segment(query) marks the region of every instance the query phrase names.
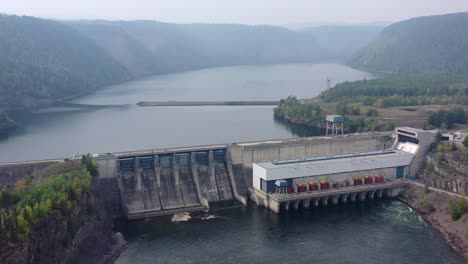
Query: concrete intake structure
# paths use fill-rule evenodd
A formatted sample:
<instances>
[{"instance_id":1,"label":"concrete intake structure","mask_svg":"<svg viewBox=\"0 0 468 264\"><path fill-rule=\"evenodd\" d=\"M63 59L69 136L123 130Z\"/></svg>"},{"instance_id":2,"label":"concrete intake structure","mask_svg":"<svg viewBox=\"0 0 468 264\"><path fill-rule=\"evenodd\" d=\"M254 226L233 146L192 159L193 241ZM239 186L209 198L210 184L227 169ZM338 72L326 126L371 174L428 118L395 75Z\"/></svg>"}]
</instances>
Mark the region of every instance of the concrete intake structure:
<instances>
[{"instance_id":1,"label":"concrete intake structure","mask_svg":"<svg viewBox=\"0 0 468 264\"><path fill-rule=\"evenodd\" d=\"M413 161L421 152L417 151L427 143L424 139L414 144L391 133L371 133L333 137L314 137L201 146L111 153L97 155L100 178L110 187L117 186L124 215L130 219L135 219L184 212L206 210L231 204L235 201L246 206L248 197L259 205L266 206L277 212L280 207L307 207L311 204L324 204L351 201L368 197L394 196L405 185L403 180L407 175L412 175ZM347 155L358 152L362 153L375 152L374 158L382 155L390 158L382 158L387 164L397 160L404 169L372 167L367 175L384 175L387 181L373 185L347 186L339 189L321 190L317 192L291 193L286 196L278 196L270 189L262 190L259 179L254 174L255 163L306 159L310 161L319 157ZM362 171L347 172L346 167L344 171L335 172L334 176L315 175L314 173L301 175L296 180L286 174L292 186L310 181L310 177L315 177L319 180L343 180L352 176L364 175ZM402 148L418 149L412 154L404 149L395 149L390 153L378 155L379 151L392 148L393 145ZM402 179L389 181L388 175L396 175L396 169ZM107 190L112 196L108 200L116 199L116 191ZM354 168L360 168L357 162ZM370 164L363 163L364 168ZM367 162L369 157L364 158ZM297 192L297 187L293 190ZM114 202L113 207L117 207Z\"/></svg>"}]
</instances>

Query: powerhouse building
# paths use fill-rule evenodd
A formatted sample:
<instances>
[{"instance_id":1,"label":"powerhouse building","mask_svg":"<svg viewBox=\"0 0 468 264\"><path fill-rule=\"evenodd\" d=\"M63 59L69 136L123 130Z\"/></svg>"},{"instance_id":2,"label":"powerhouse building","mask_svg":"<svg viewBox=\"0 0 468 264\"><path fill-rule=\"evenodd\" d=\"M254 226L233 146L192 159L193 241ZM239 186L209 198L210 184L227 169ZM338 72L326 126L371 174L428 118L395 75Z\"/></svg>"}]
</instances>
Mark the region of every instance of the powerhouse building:
<instances>
[{"instance_id":1,"label":"powerhouse building","mask_svg":"<svg viewBox=\"0 0 468 264\"><path fill-rule=\"evenodd\" d=\"M407 178L408 177L414 177L417 173L421 166L428 148L435 138L436 131L431 131L423 130L407 127L400 127L395 129L393 136L394 143L391 149L359 153L347 153L332 155L313 157L306 157L293 159L258 162L253 162L253 188L264 193L274 193L278 191L278 181L283 186L292 187L296 193L299 185L308 185L312 182L318 183L324 181L337 184L342 187L346 181L347 184L353 185L353 178L359 178L381 176L387 180Z\"/></svg>"}]
</instances>

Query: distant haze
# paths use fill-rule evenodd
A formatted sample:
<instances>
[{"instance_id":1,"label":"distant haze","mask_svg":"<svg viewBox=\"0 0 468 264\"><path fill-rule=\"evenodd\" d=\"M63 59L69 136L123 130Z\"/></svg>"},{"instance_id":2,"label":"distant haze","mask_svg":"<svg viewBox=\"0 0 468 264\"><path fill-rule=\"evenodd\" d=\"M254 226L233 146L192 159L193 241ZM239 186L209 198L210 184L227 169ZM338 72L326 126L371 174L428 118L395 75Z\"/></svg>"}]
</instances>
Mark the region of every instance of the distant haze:
<instances>
[{"instance_id":1,"label":"distant haze","mask_svg":"<svg viewBox=\"0 0 468 264\"><path fill-rule=\"evenodd\" d=\"M398 21L414 17L468 11L468 1L462 0L39 0L2 0L0 4L0 13L35 16L59 19L98 19L121 20L135 20L139 19L181 23L237 23L244 24L303 25L335 23L365 23L385 21Z\"/></svg>"}]
</instances>

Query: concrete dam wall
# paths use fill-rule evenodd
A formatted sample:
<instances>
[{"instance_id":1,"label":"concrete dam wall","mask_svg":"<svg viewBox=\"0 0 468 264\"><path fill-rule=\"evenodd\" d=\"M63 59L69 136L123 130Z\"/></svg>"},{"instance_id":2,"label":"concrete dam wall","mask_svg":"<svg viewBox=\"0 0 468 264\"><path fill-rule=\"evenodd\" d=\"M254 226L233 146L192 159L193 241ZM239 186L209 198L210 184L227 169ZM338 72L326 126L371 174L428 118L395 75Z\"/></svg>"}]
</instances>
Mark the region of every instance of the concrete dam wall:
<instances>
[{"instance_id":1,"label":"concrete dam wall","mask_svg":"<svg viewBox=\"0 0 468 264\"><path fill-rule=\"evenodd\" d=\"M236 178L233 174L234 170L229 160L227 148L216 148L212 149L194 149L190 151L157 152L152 155L127 155L123 153L116 155L101 156L98 161L101 178L108 182L114 180L120 190L123 212L129 219L133 219L172 214L176 212L199 211L223 205L230 205L237 200L245 204L247 198L237 194L241 193L246 195L248 191L245 178L238 184L231 182Z\"/></svg>"},{"instance_id":2,"label":"concrete dam wall","mask_svg":"<svg viewBox=\"0 0 468 264\"><path fill-rule=\"evenodd\" d=\"M232 205L235 201L245 205L252 191L252 163L257 161L274 160L335 154L347 152L351 153L385 149L391 147L393 140L390 133L383 133L332 138L328 137L320 137L254 142L236 143L225 145L219 145L177 148L169 149L112 153L99 155L98 160L100 176L102 180L106 182L109 188L119 188L122 211L129 219L133 219L172 214L176 212L186 212L204 210L220 206ZM116 199L115 191L106 190L113 195L109 200ZM116 208L115 201L111 205Z\"/></svg>"}]
</instances>

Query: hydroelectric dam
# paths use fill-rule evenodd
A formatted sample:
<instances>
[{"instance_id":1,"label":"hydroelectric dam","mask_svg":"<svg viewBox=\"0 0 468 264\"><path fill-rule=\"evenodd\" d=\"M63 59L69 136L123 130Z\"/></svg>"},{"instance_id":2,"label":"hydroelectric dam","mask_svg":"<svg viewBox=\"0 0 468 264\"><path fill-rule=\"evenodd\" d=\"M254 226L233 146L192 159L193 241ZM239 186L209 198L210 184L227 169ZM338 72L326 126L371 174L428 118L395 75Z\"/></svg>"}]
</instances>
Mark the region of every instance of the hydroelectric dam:
<instances>
[{"instance_id":1,"label":"hydroelectric dam","mask_svg":"<svg viewBox=\"0 0 468 264\"><path fill-rule=\"evenodd\" d=\"M380 133L371 133L330 137L315 137L188 147L107 153L95 155L98 165L101 190L104 200L115 216L123 215L129 219L138 219L177 213L206 210L238 204L246 205L250 200L260 206L264 206L278 213L282 211L330 204L344 203L384 197L393 197L399 194L408 183L408 177L414 176L420 169L429 146L434 142L436 131L429 131L410 128L396 128L394 132Z\"/></svg>"}]
</instances>

